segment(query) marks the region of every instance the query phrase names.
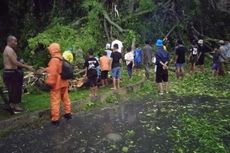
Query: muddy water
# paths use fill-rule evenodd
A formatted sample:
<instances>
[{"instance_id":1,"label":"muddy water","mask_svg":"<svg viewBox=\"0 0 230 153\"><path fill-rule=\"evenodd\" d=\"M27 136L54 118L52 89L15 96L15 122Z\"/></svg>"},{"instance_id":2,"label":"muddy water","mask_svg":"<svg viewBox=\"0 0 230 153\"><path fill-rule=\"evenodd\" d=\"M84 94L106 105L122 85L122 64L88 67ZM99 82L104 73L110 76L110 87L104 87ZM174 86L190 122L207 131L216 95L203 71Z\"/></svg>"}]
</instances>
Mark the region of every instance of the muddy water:
<instances>
[{"instance_id":1,"label":"muddy water","mask_svg":"<svg viewBox=\"0 0 230 153\"><path fill-rule=\"evenodd\" d=\"M92 111L89 113L83 113L85 112L75 114L72 120L68 121L62 119L60 126L56 127L47 122L41 127L33 129L25 128L17 131L4 138L0 139L0 152L7 153L46 153L50 152L61 153L119 153L123 152L138 153L152 153L156 152L163 153L167 153L172 152L172 148L173 142L168 135L168 130L177 120L177 116L183 113L188 113L194 115L201 115L204 113L223 109L224 112L230 108L228 99L214 99L210 97L186 97L182 98L174 97L161 97L155 98L151 95L142 98L123 103L118 106L113 106Z\"/></svg>"}]
</instances>

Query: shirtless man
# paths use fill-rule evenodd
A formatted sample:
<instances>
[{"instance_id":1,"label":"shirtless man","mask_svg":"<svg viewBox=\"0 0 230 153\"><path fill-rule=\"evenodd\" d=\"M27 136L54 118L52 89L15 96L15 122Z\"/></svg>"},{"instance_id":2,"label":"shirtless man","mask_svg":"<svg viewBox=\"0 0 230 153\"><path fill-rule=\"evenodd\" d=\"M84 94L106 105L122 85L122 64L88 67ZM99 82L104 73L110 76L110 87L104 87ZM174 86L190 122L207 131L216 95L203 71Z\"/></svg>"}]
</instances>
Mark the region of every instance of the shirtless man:
<instances>
[{"instance_id":1,"label":"shirtless man","mask_svg":"<svg viewBox=\"0 0 230 153\"><path fill-rule=\"evenodd\" d=\"M7 40L7 44L4 50L3 55L3 61L4 65L3 78L5 84L8 90L8 92L9 100L7 105L9 106L11 112L14 114L18 113L23 111L23 109L19 106L21 102L21 91L22 89L20 81L20 75L21 75L18 70L18 68L25 68L31 71L34 71L32 67L32 66L27 65L22 63L17 60L17 55L15 52L15 50L17 46L17 40L15 36L8 36Z\"/></svg>"}]
</instances>

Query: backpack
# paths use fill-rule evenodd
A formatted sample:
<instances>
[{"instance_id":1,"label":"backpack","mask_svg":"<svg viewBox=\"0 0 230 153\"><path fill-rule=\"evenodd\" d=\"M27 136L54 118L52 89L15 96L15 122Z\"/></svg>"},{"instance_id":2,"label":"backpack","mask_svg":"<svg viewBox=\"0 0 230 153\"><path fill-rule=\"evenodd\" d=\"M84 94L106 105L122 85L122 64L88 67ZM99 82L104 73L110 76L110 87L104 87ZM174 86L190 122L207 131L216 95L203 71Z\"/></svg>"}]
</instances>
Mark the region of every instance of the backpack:
<instances>
[{"instance_id":1,"label":"backpack","mask_svg":"<svg viewBox=\"0 0 230 153\"><path fill-rule=\"evenodd\" d=\"M74 76L74 69L72 65L66 60L64 58L62 59L58 57L52 57L54 58L58 58L61 62L62 60L62 70L60 74L61 75L61 79L66 80L72 79Z\"/></svg>"}]
</instances>

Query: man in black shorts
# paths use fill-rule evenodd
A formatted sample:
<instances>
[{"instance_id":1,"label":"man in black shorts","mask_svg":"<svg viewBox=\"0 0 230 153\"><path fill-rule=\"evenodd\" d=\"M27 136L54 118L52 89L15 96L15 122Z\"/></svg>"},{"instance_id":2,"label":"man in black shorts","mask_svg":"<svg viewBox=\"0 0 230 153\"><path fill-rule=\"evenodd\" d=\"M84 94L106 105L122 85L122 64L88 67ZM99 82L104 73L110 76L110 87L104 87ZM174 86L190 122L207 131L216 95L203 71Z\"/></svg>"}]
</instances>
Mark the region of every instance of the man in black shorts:
<instances>
[{"instance_id":1,"label":"man in black shorts","mask_svg":"<svg viewBox=\"0 0 230 153\"><path fill-rule=\"evenodd\" d=\"M200 67L200 71L203 72L204 72L204 64L205 58L206 46L205 48L204 43L202 39L201 38L198 42L198 60L196 64L197 65L201 66Z\"/></svg>"},{"instance_id":2,"label":"man in black shorts","mask_svg":"<svg viewBox=\"0 0 230 153\"><path fill-rule=\"evenodd\" d=\"M96 59L93 55L93 49L89 49L88 52L88 57L85 61L84 68L86 68L85 72L85 76L87 76L88 80L90 83L91 96L96 96L97 86L97 72L96 67L100 66L99 65L98 61Z\"/></svg>"},{"instance_id":3,"label":"man in black shorts","mask_svg":"<svg viewBox=\"0 0 230 153\"><path fill-rule=\"evenodd\" d=\"M29 70L30 71L34 71L33 67L25 64L17 60L18 57L16 53L17 42L17 38L14 36L10 35L7 39L7 44L4 50L3 55L4 70L3 71L3 80L7 88L8 92L8 100L6 104L7 110L8 110L13 114L21 113L23 110L20 105L21 105L22 87L23 79L22 81L23 73L22 75L22 70L18 70L24 68L25 68Z\"/></svg>"},{"instance_id":4,"label":"man in black shorts","mask_svg":"<svg viewBox=\"0 0 230 153\"><path fill-rule=\"evenodd\" d=\"M168 92L168 67L167 65L169 61L169 55L167 51L163 48L163 41L160 39L158 39L156 43L157 49L155 56L156 58L156 63L157 67L156 72L156 83L158 84L159 92L160 95L164 95L163 94L164 89L167 94Z\"/></svg>"}]
</instances>

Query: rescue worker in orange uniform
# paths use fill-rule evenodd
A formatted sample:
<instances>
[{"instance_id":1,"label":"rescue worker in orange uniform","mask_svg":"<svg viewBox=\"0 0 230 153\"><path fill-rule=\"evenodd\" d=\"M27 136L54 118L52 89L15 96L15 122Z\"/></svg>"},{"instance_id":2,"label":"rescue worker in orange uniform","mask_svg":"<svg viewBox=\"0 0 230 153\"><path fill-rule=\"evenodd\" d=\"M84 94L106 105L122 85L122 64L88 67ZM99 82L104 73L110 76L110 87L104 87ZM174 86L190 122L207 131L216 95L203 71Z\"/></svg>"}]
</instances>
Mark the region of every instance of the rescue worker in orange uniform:
<instances>
[{"instance_id":1,"label":"rescue worker in orange uniform","mask_svg":"<svg viewBox=\"0 0 230 153\"><path fill-rule=\"evenodd\" d=\"M44 69L47 73L48 75L46 82L46 84L50 86L51 90L50 91L50 97L51 117L51 123L55 125L59 125L60 113L60 101L62 101L64 105L64 112L65 112L64 116L67 120L72 118L71 111L71 104L68 92L68 80L63 80L61 79L62 61L59 59L62 59L62 56L60 46L58 43L53 43L49 45L48 49L51 56L51 58L48 64L48 67Z\"/></svg>"}]
</instances>

